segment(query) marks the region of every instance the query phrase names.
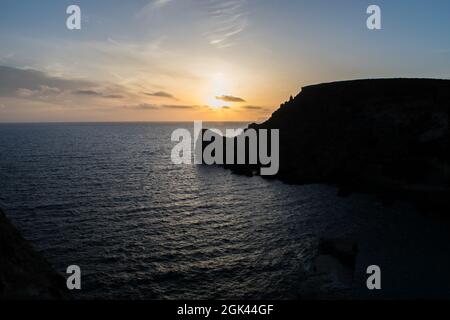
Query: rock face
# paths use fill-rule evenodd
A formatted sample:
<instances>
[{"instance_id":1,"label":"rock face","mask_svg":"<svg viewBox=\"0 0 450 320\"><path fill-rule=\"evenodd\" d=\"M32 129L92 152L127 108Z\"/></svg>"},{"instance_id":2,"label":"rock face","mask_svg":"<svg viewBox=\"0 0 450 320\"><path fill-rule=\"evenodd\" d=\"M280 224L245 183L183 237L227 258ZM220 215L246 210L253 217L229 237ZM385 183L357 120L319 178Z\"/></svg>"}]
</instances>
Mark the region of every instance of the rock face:
<instances>
[{"instance_id":1,"label":"rock face","mask_svg":"<svg viewBox=\"0 0 450 320\"><path fill-rule=\"evenodd\" d=\"M308 275L300 290L299 295L299 299L350 299L354 296L353 292L354 286L354 276L358 251L358 245L353 239L341 238L339 239L318 239L315 247L311 270L309 270Z\"/></svg>"},{"instance_id":2,"label":"rock face","mask_svg":"<svg viewBox=\"0 0 450 320\"><path fill-rule=\"evenodd\" d=\"M300 94L285 103L263 124L252 124L250 128L280 129L280 169L276 177L286 182L299 184L318 183L326 183L339 185L342 194L354 191L377 193L387 202L400 198L414 201L422 207L438 211L449 211L449 148L450 142L448 129L450 101L450 80L412 79L381 79L377 80L358 80L314 85L303 88ZM234 166L236 171L248 174L255 171L254 166Z\"/></svg>"},{"instance_id":3,"label":"rock face","mask_svg":"<svg viewBox=\"0 0 450 320\"><path fill-rule=\"evenodd\" d=\"M67 290L64 278L53 270L44 258L35 252L29 243L21 237L18 231L14 228L0 209L0 299L59 299L68 298Z\"/></svg>"}]
</instances>

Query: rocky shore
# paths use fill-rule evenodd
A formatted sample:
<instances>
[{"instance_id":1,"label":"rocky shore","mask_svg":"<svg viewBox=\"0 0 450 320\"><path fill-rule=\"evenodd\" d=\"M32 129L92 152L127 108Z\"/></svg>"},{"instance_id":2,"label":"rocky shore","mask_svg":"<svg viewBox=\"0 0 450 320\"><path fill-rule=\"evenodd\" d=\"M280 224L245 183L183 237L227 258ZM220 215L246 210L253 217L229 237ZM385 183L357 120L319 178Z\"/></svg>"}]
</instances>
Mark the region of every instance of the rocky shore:
<instances>
[{"instance_id":1,"label":"rocky shore","mask_svg":"<svg viewBox=\"0 0 450 320\"><path fill-rule=\"evenodd\" d=\"M27 299L63 299L68 298L68 294L64 278L50 267L49 263L42 256L35 252L31 245L23 238L14 226L10 223L0 208L0 299Z\"/></svg>"},{"instance_id":2,"label":"rocky shore","mask_svg":"<svg viewBox=\"0 0 450 320\"><path fill-rule=\"evenodd\" d=\"M342 196L354 192L375 193L387 204L399 199L415 202L424 211L435 213L446 213L450 207L449 187L450 183L450 141L448 128L450 101L450 80L414 79L380 79L378 80L357 80L322 84L305 87L299 94L280 106L265 123L248 126L255 129L280 129L280 168L278 174L273 177L289 183L298 184L323 183L337 185ZM229 165L228 168L238 173L252 175L258 171L258 165Z\"/></svg>"},{"instance_id":3,"label":"rocky shore","mask_svg":"<svg viewBox=\"0 0 450 320\"><path fill-rule=\"evenodd\" d=\"M312 265L312 269L309 272L308 276L299 293L299 299L350 299L354 298L354 280L356 265L356 260L358 253L358 245L354 240L346 238L334 239L322 239L318 240Z\"/></svg>"}]
</instances>

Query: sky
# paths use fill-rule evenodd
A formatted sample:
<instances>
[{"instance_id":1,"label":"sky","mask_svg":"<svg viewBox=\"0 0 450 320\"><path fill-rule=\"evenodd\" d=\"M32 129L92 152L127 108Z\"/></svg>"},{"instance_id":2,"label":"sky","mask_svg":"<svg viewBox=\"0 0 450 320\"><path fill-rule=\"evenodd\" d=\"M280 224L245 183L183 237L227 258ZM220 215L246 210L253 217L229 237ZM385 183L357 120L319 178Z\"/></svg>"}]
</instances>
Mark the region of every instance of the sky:
<instances>
[{"instance_id":1,"label":"sky","mask_svg":"<svg viewBox=\"0 0 450 320\"><path fill-rule=\"evenodd\" d=\"M450 0L371 0L311 0L95 0L77 1L55 0L0 0L0 122L152 121L263 121L285 101L298 94L303 86L325 82L364 78L419 77L448 79L450 75ZM369 30L366 25L368 6L373 4L381 8L382 30ZM74 3L81 8L81 30L68 30L66 8Z\"/></svg>"}]
</instances>

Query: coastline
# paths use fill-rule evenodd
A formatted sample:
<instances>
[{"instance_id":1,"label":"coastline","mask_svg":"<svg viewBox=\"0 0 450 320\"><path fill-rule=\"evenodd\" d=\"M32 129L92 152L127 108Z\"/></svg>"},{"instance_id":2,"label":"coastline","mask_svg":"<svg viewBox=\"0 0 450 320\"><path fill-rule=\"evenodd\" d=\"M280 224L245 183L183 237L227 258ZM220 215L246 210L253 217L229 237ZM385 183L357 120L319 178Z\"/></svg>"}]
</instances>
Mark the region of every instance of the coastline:
<instances>
[{"instance_id":1,"label":"coastline","mask_svg":"<svg viewBox=\"0 0 450 320\"><path fill-rule=\"evenodd\" d=\"M391 204L398 200L413 203L423 212L438 216L446 217L450 204L448 197L449 168L448 147L449 143L448 110L450 81L429 79L367 79L326 83L304 87L299 94L281 105L268 120L260 124L252 123L247 130L280 130L279 150L279 170L276 175L263 177L282 181L289 184L307 185L317 183L338 186L340 197L354 193L376 194L385 204ZM226 164L225 168L239 174L254 176L265 165L258 164ZM209 144L204 142L203 149Z\"/></svg>"}]
</instances>

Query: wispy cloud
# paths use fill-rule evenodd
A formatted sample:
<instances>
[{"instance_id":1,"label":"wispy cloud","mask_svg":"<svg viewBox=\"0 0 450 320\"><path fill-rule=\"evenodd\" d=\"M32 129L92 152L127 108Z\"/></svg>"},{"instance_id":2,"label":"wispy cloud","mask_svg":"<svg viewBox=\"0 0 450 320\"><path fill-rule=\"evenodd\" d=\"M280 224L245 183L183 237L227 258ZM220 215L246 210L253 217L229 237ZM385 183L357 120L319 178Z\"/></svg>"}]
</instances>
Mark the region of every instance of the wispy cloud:
<instances>
[{"instance_id":1,"label":"wispy cloud","mask_svg":"<svg viewBox=\"0 0 450 320\"><path fill-rule=\"evenodd\" d=\"M154 110L159 109L159 106L157 105L152 104L148 104L142 103L144 104L130 105L126 105L121 107L124 108L137 110L141 110L145 111L146 110Z\"/></svg>"},{"instance_id":2,"label":"wispy cloud","mask_svg":"<svg viewBox=\"0 0 450 320\"><path fill-rule=\"evenodd\" d=\"M151 2L154 7L161 7L166 5L172 1L173 0L155 0Z\"/></svg>"},{"instance_id":3,"label":"wispy cloud","mask_svg":"<svg viewBox=\"0 0 450 320\"><path fill-rule=\"evenodd\" d=\"M50 76L43 72L31 69L21 69L4 66L0 66L0 96L16 96L18 93L21 96L31 96L40 93L48 94L52 93L56 94L66 90L76 90L81 87L92 87L94 84L88 81L55 77Z\"/></svg>"},{"instance_id":4,"label":"wispy cloud","mask_svg":"<svg viewBox=\"0 0 450 320\"><path fill-rule=\"evenodd\" d=\"M74 94L78 95L95 96L102 96L102 94L98 92L91 90L77 90L73 92Z\"/></svg>"},{"instance_id":5,"label":"wispy cloud","mask_svg":"<svg viewBox=\"0 0 450 320\"><path fill-rule=\"evenodd\" d=\"M245 30L248 25L248 15L245 9L247 2L246 0L211 0L206 3L207 13L209 17L208 26L208 30L205 34L210 44L218 48L224 48L233 46L235 43L233 40L238 34Z\"/></svg>"},{"instance_id":6,"label":"wispy cloud","mask_svg":"<svg viewBox=\"0 0 450 320\"><path fill-rule=\"evenodd\" d=\"M250 111L261 113L267 113L271 111L272 110L268 107L260 106L251 105L247 105L239 108L240 109L243 111Z\"/></svg>"},{"instance_id":7,"label":"wispy cloud","mask_svg":"<svg viewBox=\"0 0 450 320\"><path fill-rule=\"evenodd\" d=\"M124 98L124 96L117 94L107 94L103 96L104 98L113 99L120 99Z\"/></svg>"},{"instance_id":8,"label":"wispy cloud","mask_svg":"<svg viewBox=\"0 0 450 320\"><path fill-rule=\"evenodd\" d=\"M266 108L260 106L256 106L248 105L249 106L245 106L241 107L244 109L251 110L262 110Z\"/></svg>"},{"instance_id":9,"label":"wispy cloud","mask_svg":"<svg viewBox=\"0 0 450 320\"><path fill-rule=\"evenodd\" d=\"M154 11L167 5L173 1L175 0L152 0L140 10L136 13L136 18L140 18L147 17L152 14L154 13Z\"/></svg>"},{"instance_id":10,"label":"wispy cloud","mask_svg":"<svg viewBox=\"0 0 450 320\"><path fill-rule=\"evenodd\" d=\"M47 86L45 85L40 85L38 89L34 90L26 88L21 88L17 89L15 93L19 97L42 97L46 96L57 95L61 93L61 89Z\"/></svg>"},{"instance_id":11,"label":"wispy cloud","mask_svg":"<svg viewBox=\"0 0 450 320\"><path fill-rule=\"evenodd\" d=\"M224 106L223 109L227 109L238 112L250 112L265 113L270 112L271 109L268 107L252 105L243 105L245 106L236 107L232 107Z\"/></svg>"},{"instance_id":12,"label":"wispy cloud","mask_svg":"<svg viewBox=\"0 0 450 320\"><path fill-rule=\"evenodd\" d=\"M165 98L172 99L176 100L175 96L167 92L161 91L157 91L159 92L150 93L144 92L145 95L153 97Z\"/></svg>"},{"instance_id":13,"label":"wispy cloud","mask_svg":"<svg viewBox=\"0 0 450 320\"><path fill-rule=\"evenodd\" d=\"M31 69L22 69L4 66L0 66L0 97L14 98L31 101L43 101L50 103L61 105L67 105L68 100L74 102L73 97L76 96L80 98L93 99L112 99L122 99L126 97L133 97L133 93L121 86L109 83L96 82L51 76L44 72Z\"/></svg>"},{"instance_id":14,"label":"wispy cloud","mask_svg":"<svg viewBox=\"0 0 450 320\"><path fill-rule=\"evenodd\" d=\"M172 109L187 110L191 110L205 108L211 108L210 106L194 105L186 105L164 104L151 104L144 103L140 104L132 105L127 105L123 106L123 108L146 111L144 110L155 110Z\"/></svg>"},{"instance_id":15,"label":"wispy cloud","mask_svg":"<svg viewBox=\"0 0 450 320\"><path fill-rule=\"evenodd\" d=\"M98 97L112 99L120 99L125 97L123 95L115 94L110 94L97 91L93 90L76 90L72 92L72 93L76 95L89 96L94 97Z\"/></svg>"},{"instance_id":16,"label":"wispy cloud","mask_svg":"<svg viewBox=\"0 0 450 320\"><path fill-rule=\"evenodd\" d=\"M246 29L249 23L248 18L247 0L191 0L188 7L204 15L200 17L201 24L205 30L203 34L211 45L217 48L226 48L235 45L237 36ZM138 11L135 15L137 19L145 19L148 21L156 21L161 10L173 4L186 9L186 0L154 0L149 2Z\"/></svg>"},{"instance_id":17,"label":"wispy cloud","mask_svg":"<svg viewBox=\"0 0 450 320\"><path fill-rule=\"evenodd\" d=\"M223 95L221 96L216 96L215 99L220 100L226 102L239 102L237 103L243 102L247 102L242 98L229 95Z\"/></svg>"},{"instance_id":18,"label":"wispy cloud","mask_svg":"<svg viewBox=\"0 0 450 320\"><path fill-rule=\"evenodd\" d=\"M198 106L188 105L163 105L160 107L167 109L192 109L197 107Z\"/></svg>"},{"instance_id":19,"label":"wispy cloud","mask_svg":"<svg viewBox=\"0 0 450 320\"><path fill-rule=\"evenodd\" d=\"M11 53L5 54L0 54L0 63L5 63L9 61L7 60L9 60L15 56L15 55L12 51Z\"/></svg>"}]
</instances>

